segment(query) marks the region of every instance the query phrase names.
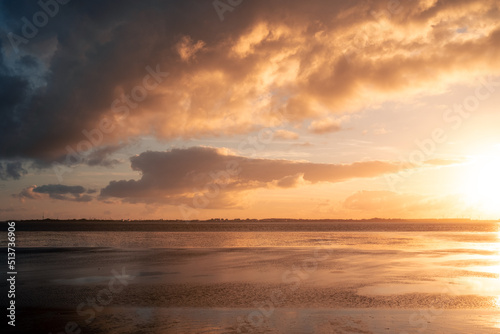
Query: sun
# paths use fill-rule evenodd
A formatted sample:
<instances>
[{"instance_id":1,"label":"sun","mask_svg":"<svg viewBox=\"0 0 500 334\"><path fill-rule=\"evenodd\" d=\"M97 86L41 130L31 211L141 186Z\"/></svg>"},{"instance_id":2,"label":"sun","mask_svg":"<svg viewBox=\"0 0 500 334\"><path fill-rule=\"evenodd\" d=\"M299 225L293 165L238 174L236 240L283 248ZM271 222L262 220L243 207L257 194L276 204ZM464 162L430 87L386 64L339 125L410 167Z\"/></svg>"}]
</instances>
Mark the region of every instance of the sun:
<instances>
[{"instance_id":1,"label":"sun","mask_svg":"<svg viewBox=\"0 0 500 334\"><path fill-rule=\"evenodd\" d=\"M493 150L488 154L484 154L472 157L469 164L467 165L464 180L461 180L463 186L462 194L467 204L473 207L483 214L490 215L500 215L500 150Z\"/></svg>"}]
</instances>

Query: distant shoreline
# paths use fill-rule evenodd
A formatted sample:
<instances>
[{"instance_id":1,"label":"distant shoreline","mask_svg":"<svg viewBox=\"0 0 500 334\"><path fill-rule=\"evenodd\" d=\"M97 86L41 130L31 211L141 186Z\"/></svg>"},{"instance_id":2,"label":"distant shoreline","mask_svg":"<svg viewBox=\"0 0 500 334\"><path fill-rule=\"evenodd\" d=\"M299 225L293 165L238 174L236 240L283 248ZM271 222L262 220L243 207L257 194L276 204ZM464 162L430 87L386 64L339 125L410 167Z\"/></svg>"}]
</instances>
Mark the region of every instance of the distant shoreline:
<instances>
[{"instance_id":1,"label":"distant shoreline","mask_svg":"<svg viewBox=\"0 0 500 334\"><path fill-rule=\"evenodd\" d=\"M84 232L96 231L139 232L265 232L340 232L344 231L375 232L401 231L414 232L443 232L447 231L494 232L498 231L499 221L491 220L447 219L421 219L417 220L399 219L385 219L375 218L362 220L322 219L266 219L232 220L193 220L189 221L179 220L88 220L84 219L74 220L61 220L53 219L16 221L16 231L30 231L61 232L65 231Z\"/></svg>"}]
</instances>

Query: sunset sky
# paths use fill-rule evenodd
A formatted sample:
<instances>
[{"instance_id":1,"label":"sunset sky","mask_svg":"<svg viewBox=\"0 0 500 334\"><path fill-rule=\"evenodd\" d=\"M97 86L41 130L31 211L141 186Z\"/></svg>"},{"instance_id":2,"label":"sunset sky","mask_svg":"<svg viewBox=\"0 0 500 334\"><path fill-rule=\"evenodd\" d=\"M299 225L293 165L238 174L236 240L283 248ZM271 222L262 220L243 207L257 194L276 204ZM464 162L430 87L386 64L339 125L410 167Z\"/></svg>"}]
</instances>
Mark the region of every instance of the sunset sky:
<instances>
[{"instance_id":1,"label":"sunset sky","mask_svg":"<svg viewBox=\"0 0 500 334\"><path fill-rule=\"evenodd\" d=\"M278 217L299 218L500 218L500 0L368 0L362 1L236 0L122 1L44 0L40 2L11 0L0 2L0 219L60 218L153 219L262 218Z\"/></svg>"}]
</instances>

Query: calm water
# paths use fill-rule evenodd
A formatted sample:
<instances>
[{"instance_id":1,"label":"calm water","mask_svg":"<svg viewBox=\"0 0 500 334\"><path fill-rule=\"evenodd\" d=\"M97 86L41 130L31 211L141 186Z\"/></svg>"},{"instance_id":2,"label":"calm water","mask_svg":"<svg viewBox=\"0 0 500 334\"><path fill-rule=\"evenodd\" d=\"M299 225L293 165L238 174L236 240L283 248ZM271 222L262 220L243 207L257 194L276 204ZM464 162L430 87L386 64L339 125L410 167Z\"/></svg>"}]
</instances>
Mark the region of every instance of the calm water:
<instances>
[{"instance_id":1,"label":"calm water","mask_svg":"<svg viewBox=\"0 0 500 334\"><path fill-rule=\"evenodd\" d=\"M111 271L125 269L135 279L93 322L82 326L94 333L148 332L155 333L236 333L240 332L297 333L494 333L500 332L500 223L299 223L215 223L171 224L151 223L135 225L128 223L70 223L69 231L58 231L62 226L60 222L53 224L18 224L17 243L22 283L19 299L34 307L50 308L63 307L69 318L76 316L74 309L87 295L94 296L112 278ZM268 303L278 290L280 297L270 307ZM63 322L65 313L58 311ZM253 317L259 312L258 323Z\"/></svg>"},{"instance_id":2,"label":"calm water","mask_svg":"<svg viewBox=\"0 0 500 334\"><path fill-rule=\"evenodd\" d=\"M315 247L319 245L331 247L352 246L358 248L429 248L434 249L465 246L474 243L479 247L492 247L497 243L500 233L500 223L429 223L345 222L337 223L333 222L247 223L173 223L149 222L66 222L25 222L17 224L17 247L102 247L125 248L220 248L243 247ZM6 236L0 240L0 245L6 246Z\"/></svg>"}]
</instances>

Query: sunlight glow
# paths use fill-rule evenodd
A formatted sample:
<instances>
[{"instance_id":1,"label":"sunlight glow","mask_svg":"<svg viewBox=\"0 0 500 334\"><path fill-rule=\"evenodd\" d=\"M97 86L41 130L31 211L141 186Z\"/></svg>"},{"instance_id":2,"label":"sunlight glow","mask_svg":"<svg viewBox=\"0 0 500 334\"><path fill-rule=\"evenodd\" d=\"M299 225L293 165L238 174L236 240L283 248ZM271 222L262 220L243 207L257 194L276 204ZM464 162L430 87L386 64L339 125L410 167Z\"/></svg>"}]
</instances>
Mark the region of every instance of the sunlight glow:
<instances>
[{"instance_id":1,"label":"sunlight glow","mask_svg":"<svg viewBox=\"0 0 500 334\"><path fill-rule=\"evenodd\" d=\"M463 196L467 204L470 205L479 211L487 215L500 215L500 150L498 150L486 155L475 156L469 165L463 183Z\"/></svg>"}]
</instances>

